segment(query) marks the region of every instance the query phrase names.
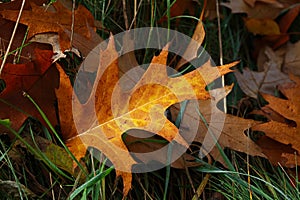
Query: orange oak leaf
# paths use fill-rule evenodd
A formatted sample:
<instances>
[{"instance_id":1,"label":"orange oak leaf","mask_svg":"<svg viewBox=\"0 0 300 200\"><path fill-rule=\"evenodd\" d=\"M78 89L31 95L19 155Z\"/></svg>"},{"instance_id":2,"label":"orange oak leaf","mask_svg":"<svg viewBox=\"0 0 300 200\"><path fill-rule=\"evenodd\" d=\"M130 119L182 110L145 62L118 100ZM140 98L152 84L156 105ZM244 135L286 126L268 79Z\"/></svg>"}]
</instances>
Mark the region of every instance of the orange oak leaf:
<instances>
[{"instance_id":1,"label":"orange oak leaf","mask_svg":"<svg viewBox=\"0 0 300 200\"><path fill-rule=\"evenodd\" d=\"M57 126L57 122L54 104L56 99L54 89L58 88L59 74L53 65L52 67L52 51L36 49L34 54L33 61L25 64L13 64L7 63L4 67L1 76L1 78L5 81L6 87L0 94L0 119L10 119L12 124L12 129L18 130L26 119L31 116L36 118L46 125L42 117L34 106L27 98L23 97L23 91L27 92L41 108L46 114L52 124Z\"/></svg>"},{"instance_id":2,"label":"orange oak leaf","mask_svg":"<svg viewBox=\"0 0 300 200\"><path fill-rule=\"evenodd\" d=\"M74 14L75 19L73 24L72 17L72 11L66 8L59 2L53 3L54 11L50 10L45 7L38 6L34 3L30 2L31 10L25 10L22 12L22 16L20 20L20 23L27 25L29 29L28 38L30 38L37 34L44 33L57 33L59 36L59 40L62 51L66 50L71 48L69 36L65 33L64 29L71 30L73 25L74 34L75 33L82 35L88 39L90 38L90 31L88 26L94 27L94 20L92 15L84 6L80 5L78 7L75 11ZM2 10L0 13L3 18L16 22L19 11L17 10Z\"/></svg>"},{"instance_id":3,"label":"orange oak leaf","mask_svg":"<svg viewBox=\"0 0 300 200\"><path fill-rule=\"evenodd\" d=\"M260 147L253 142L250 138L246 136L245 131L257 123L253 120L240 118L232 115L226 114L217 108L217 103L227 95L224 90L216 89L211 91L212 95L218 97L206 100L198 100L199 106L199 113L201 113L201 118L197 119L197 115L189 116L190 120L186 120L182 125L184 127L189 127L190 132L196 131L197 132L196 136L193 141L203 143L200 152L204 156L209 153L215 160L221 162L225 166L227 166L220 154L220 150L218 148L215 144L218 142L222 149L227 148L237 151L246 153L253 156L258 156L265 157ZM173 119L177 116L178 110L178 105L171 107ZM199 120L199 126L196 127L191 125L195 120ZM189 109L192 104L188 103L185 109Z\"/></svg>"},{"instance_id":4,"label":"orange oak leaf","mask_svg":"<svg viewBox=\"0 0 300 200\"><path fill-rule=\"evenodd\" d=\"M285 158L286 162L282 164L286 166L295 166L295 153L299 160L300 142L299 138L300 132L299 126L300 122L299 116L300 114L300 78L292 75L289 77L296 83L290 83L282 84L278 87L280 91L287 99L283 99L272 96L271 95L263 94L263 97L269 102L268 107L270 108L287 119L286 123L281 122L272 120L266 123L256 125L252 128L258 131L262 131L270 138L285 145L291 145L295 152L292 153L288 152L284 152L282 148L281 157Z\"/></svg>"},{"instance_id":5,"label":"orange oak leaf","mask_svg":"<svg viewBox=\"0 0 300 200\"><path fill-rule=\"evenodd\" d=\"M114 39L111 37L105 50L100 50L100 63L92 92L85 104L80 104L75 95L73 98L73 106L71 102L72 98L72 88L70 82L67 77L61 80L60 88L56 92L58 99L59 114L61 121L61 128L66 144L76 157L79 159L85 155L87 147L93 147L98 149L109 158L116 170L117 176L122 176L124 187L123 191L125 196L130 189L131 185L133 166L139 164L132 156L128 150L122 138L123 133L129 130L136 129L141 129L156 134L169 142L174 141L184 147L188 148L188 143L182 135L180 135L177 127L165 117L164 113L167 108L173 104L189 99L206 99L210 98L210 94L206 89L207 84L224 74L231 72L230 68L238 63L237 62L218 67L212 67L210 60L198 69L179 77L173 78L168 77L166 69L167 56L168 54L167 48L163 49L161 53L153 58L150 65L141 78L133 88L129 90L123 91L122 86L119 81L118 54L115 49ZM73 115L69 114L73 109ZM224 88L229 90L229 87Z\"/></svg>"}]
</instances>

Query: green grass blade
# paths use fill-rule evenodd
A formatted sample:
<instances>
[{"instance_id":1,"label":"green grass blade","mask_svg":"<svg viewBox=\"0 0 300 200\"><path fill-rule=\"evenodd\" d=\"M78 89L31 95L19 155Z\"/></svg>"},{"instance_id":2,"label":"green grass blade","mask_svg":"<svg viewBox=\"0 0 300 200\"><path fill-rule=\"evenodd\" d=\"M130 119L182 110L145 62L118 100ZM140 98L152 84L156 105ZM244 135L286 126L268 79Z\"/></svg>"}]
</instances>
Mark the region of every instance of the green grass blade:
<instances>
[{"instance_id":1,"label":"green grass blade","mask_svg":"<svg viewBox=\"0 0 300 200\"><path fill-rule=\"evenodd\" d=\"M78 194L89 187L93 186L95 184L99 181L100 181L111 172L114 168L115 167L111 167L106 170L97 174L97 175L93 177L89 180L80 186L70 195L69 200L73 200Z\"/></svg>"}]
</instances>

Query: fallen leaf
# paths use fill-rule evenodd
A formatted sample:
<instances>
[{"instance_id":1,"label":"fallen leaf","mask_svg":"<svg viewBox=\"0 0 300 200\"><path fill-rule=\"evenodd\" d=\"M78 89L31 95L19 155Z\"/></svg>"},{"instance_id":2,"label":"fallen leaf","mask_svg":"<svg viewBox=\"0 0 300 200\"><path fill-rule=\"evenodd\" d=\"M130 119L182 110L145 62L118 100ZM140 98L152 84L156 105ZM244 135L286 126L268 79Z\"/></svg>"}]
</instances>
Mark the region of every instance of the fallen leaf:
<instances>
[{"instance_id":1,"label":"fallen leaf","mask_svg":"<svg viewBox=\"0 0 300 200\"><path fill-rule=\"evenodd\" d=\"M281 72L282 59L276 57L274 51L270 48L266 47L265 53L269 60L268 61L264 63L263 68L264 66L264 70L263 72L259 72L251 71L250 70L246 68L243 70L243 74L238 71L235 71L234 73L239 85L245 94L256 99L259 92L264 93L270 94L274 94L276 89L276 86L282 83L288 82L290 81L289 76Z\"/></svg>"},{"instance_id":2,"label":"fallen leaf","mask_svg":"<svg viewBox=\"0 0 300 200\"><path fill-rule=\"evenodd\" d=\"M289 35L288 30L298 15L300 11L300 7L299 5L297 6L291 7L286 14L283 15L279 20L278 25L280 30L280 34L274 35L266 35L262 38L258 39L255 40L259 40L256 42L262 44L262 46L264 46L263 44L267 45L272 47L272 49L277 49L281 46L288 42L290 38L290 33ZM276 24L273 25L273 27L277 26L277 23L275 22ZM269 19L263 19L266 20L271 20Z\"/></svg>"},{"instance_id":3,"label":"fallen leaf","mask_svg":"<svg viewBox=\"0 0 300 200\"><path fill-rule=\"evenodd\" d=\"M252 7L255 7L255 3L257 2L261 2L269 4L275 7L282 8L283 6L283 4L282 4L276 0L245 0L243 1Z\"/></svg>"},{"instance_id":4,"label":"fallen leaf","mask_svg":"<svg viewBox=\"0 0 300 200\"><path fill-rule=\"evenodd\" d=\"M186 49L186 50L182 56L183 57L188 59L188 60L181 58L175 68L176 70L180 69L183 65L189 62L193 59L197 58L199 48L200 48L203 41L205 37L205 32L202 21L200 20L199 20L194 32L191 40Z\"/></svg>"},{"instance_id":5,"label":"fallen leaf","mask_svg":"<svg viewBox=\"0 0 300 200\"><path fill-rule=\"evenodd\" d=\"M232 13L246 13L248 17L248 18L265 19L273 19L277 18L282 11L292 5L298 2L296 1L298 0L289 0L269 1L259 1L247 0L247 4L245 0L230 0L230 2L222 3L220 4L227 7L231 9Z\"/></svg>"},{"instance_id":6,"label":"fallen leaf","mask_svg":"<svg viewBox=\"0 0 300 200\"><path fill-rule=\"evenodd\" d=\"M21 199L23 196L24 194L27 198L31 198L34 199L39 197L35 194L28 188L22 184L18 181L18 182L7 180L6 181L0 180L0 193L3 195L2 198L13 199ZM20 195L20 191L22 192Z\"/></svg>"},{"instance_id":7,"label":"fallen leaf","mask_svg":"<svg viewBox=\"0 0 300 200\"><path fill-rule=\"evenodd\" d=\"M185 127L189 127L189 132L197 131L197 134L193 142L198 142L202 143L199 155L204 154L204 156L209 153L215 160L221 162L225 166L227 166L220 154L220 150L215 145L217 141L223 149L228 148L237 151L246 153L253 156L258 156L265 157L260 147L255 144L244 132L251 127L257 123L253 120L240 118L232 115L226 114L217 108L217 104L220 100L226 96L226 94L218 89L215 90L211 91L217 98L205 100L198 100L199 106L199 113L201 113L201 118L198 127L192 126L188 124L195 120L200 120L195 116L197 115L189 116L191 120L187 120L180 126ZM173 116L173 120L176 119L179 108L177 104L176 106L171 107L171 111ZM186 109L193 109L188 107L193 105L188 102Z\"/></svg>"},{"instance_id":8,"label":"fallen leaf","mask_svg":"<svg viewBox=\"0 0 300 200\"><path fill-rule=\"evenodd\" d=\"M265 71L265 64L269 62L271 58L273 60L274 66L276 63L276 65L279 70L282 70L282 65L284 61L284 56L286 52L286 50L285 48L281 48L275 51L271 51L269 46L263 46L260 50L258 54L257 61L256 59L257 71L260 72ZM268 52L270 53L267 53Z\"/></svg>"},{"instance_id":9,"label":"fallen leaf","mask_svg":"<svg viewBox=\"0 0 300 200\"><path fill-rule=\"evenodd\" d=\"M52 46L53 52L55 54L53 57L53 62L57 62L56 61L61 58L66 58L66 56L61 49L59 41L59 37L57 34L53 33L46 33L44 34L39 34L35 35L31 38L29 42L33 42L44 43L50 44ZM79 57L80 57L80 54L78 50L74 48L73 47L70 51L74 53Z\"/></svg>"},{"instance_id":10,"label":"fallen leaf","mask_svg":"<svg viewBox=\"0 0 300 200\"><path fill-rule=\"evenodd\" d=\"M139 66L135 56L135 52L134 51L130 51L131 49L135 49L134 46L134 40L130 38L129 34L127 33L125 33L123 37L123 52L127 52L118 58L119 75L120 79L124 74L126 77L126 73L130 71L132 69ZM138 80L138 78L141 78L136 74L134 74L138 76L139 77L135 77L132 79ZM127 83L128 83L127 81L130 81L130 77L129 76L126 80ZM130 74L131 76L135 76L131 73ZM132 84L136 84L135 82Z\"/></svg>"},{"instance_id":11,"label":"fallen leaf","mask_svg":"<svg viewBox=\"0 0 300 200\"><path fill-rule=\"evenodd\" d=\"M259 110L255 110L251 112L251 114L262 115L266 117L270 120L277 121L277 122L286 123L287 121L284 117L275 111L267 105L263 107Z\"/></svg>"},{"instance_id":12,"label":"fallen leaf","mask_svg":"<svg viewBox=\"0 0 300 200\"><path fill-rule=\"evenodd\" d=\"M129 130L123 140L127 147L129 151L137 153L135 157L140 162L146 163L150 161L151 162L155 162L155 164L162 165L166 162L166 158L174 157L178 155L176 155L176 151L172 151L172 153L168 152L168 148L163 148L169 143L167 141L148 132L143 130L136 129L134 130ZM201 165L196 162L194 157L186 153L170 164L174 168L185 169L188 167L193 167ZM159 150L159 155L155 154L145 154L147 153Z\"/></svg>"},{"instance_id":13,"label":"fallen leaf","mask_svg":"<svg viewBox=\"0 0 300 200\"><path fill-rule=\"evenodd\" d=\"M106 49L100 52L100 66L108 66L105 72L103 67L99 67L94 86L91 93L90 99L83 105L79 103L76 97L73 97L73 112L74 116L70 115L72 108L72 88L70 82L65 78L61 82L60 87L57 92L59 112L62 132L67 145L74 155L79 159L85 155L88 146L94 147L98 149L108 157L115 167L117 175L122 177L124 186L123 192L125 196L130 189L132 177L131 173L133 165L138 164L132 157L122 139L123 133L131 129L142 129L156 134L168 141L174 140L179 144L187 148L188 144L183 137L178 133L178 129L169 121L165 118L164 111L171 105L184 100L193 98L202 99L206 99L210 98L210 94L206 89L206 85L222 75L231 72L230 67L234 66L237 62L218 67L212 67L209 61L197 69L181 77L169 78L164 67L166 64L168 53L166 47L159 55L154 57L150 65L137 84L129 91L123 91L122 86L118 85L118 54L115 49L114 40L111 36ZM81 126L77 128L77 132L72 118ZM188 83L189 87L184 83Z\"/></svg>"},{"instance_id":14,"label":"fallen leaf","mask_svg":"<svg viewBox=\"0 0 300 200\"><path fill-rule=\"evenodd\" d=\"M18 130L29 116L31 116L37 119L45 125L47 125L36 108L27 98L23 97L23 91L27 92L41 108L49 119L53 126L57 125L57 121L54 104L56 99L54 89L58 87L59 74L53 65L51 68L52 60L51 61L52 51L46 50L40 50L36 49L33 61L25 64L13 64L7 63L4 67L1 76L6 83L6 87L0 94L0 119L10 119L12 129ZM1 126L1 132L3 130Z\"/></svg>"},{"instance_id":15,"label":"fallen leaf","mask_svg":"<svg viewBox=\"0 0 300 200\"><path fill-rule=\"evenodd\" d=\"M194 0L176 0L175 2L170 9L170 18L178 16L183 15L185 11L188 11L191 16L195 16L195 4L196 6L198 2ZM163 16L159 21L160 23L165 21L167 20L167 16ZM179 19L176 19L176 23L179 23Z\"/></svg>"},{"instance_id":16,"label":"fallen leaf","mask_svg":"<svg viewBox=\"0 0 300 200\"><path fill-rule=\"evenodd\" d=\"M268 159L272 164L276 166L279 164L289 167L293 167L295 166L295 162L290 165L286 162L290 161L294 161L296 157L297 161L300 157L296 155L295 154L296 150L292 148L290 144L284 144L277 141L266 136L261 136L256 142L257 145L261 147L262 151L267 157ZM288 158L293 155L293 158ZM288 156L283 156L286 155Z\"/></svg>"},{"instance_id":17,"label":"fallen leaf","mask_svg":"<svg viewBox=\"0 0 300 200\"><path fill-rule=\"evenodd\" d=\"M284 117L288 120L294 123L284 123L276 121L271 120L270 122L259 124L253 127L253 130L262 131L270 138L285 145L289 145L297 152L293 153L287 152L282 152L281 157L286 158L285 166L291 167L296 165L295 158L295 153L299 158L300 144L299 137L300 131L299 127L300 121L299 117L300 111L300 78L292 75L289 77L296 83L287 83L279 85L279 90L287 99L283 99L272 96L271 95L263 94L263 97L269 102L268 107L269 107Z\"/></svg>"},{"instance_id":18,"label":"fallen leaf","mask_svg":"<svg viewBox=\"0 0 300 200\"><path fill-rule=\"evenodd\" d=\"M72 44L75 48L79 50L83 58L91 57L91 55L97 55L93 57L95 57L99 54L99 50L95 49L96 46L102 42L103 42L103 39L95 32L94 28L87 24L87 28L89 29L90 35L89 39L88 39L84 36L78 33L74 32L72 35L73 37ZM64 30L68 37L71 37L71 31L67 29ZM93 69L93 71L96 71L96 69Z\"/></svg>"},{"instance_id":19,"label":"fallen leaf","mask_svg":"<svg viewBox=\"0 0 300 200\"><path fill-rule=\"evenodd\" d=\"M34 137L34 141L33 143L32 137L27 136L23 137L24 141L25 141L38 152L40 151L54 164L61 169L62 169L71 174L73 174L73 161L67 152L61 147L42 137L35 135ZM23 156L19 149L21 146L23 149L27 149L27 146L22 142L18 140L14 143L14 145L8 153L9 157L17 161L23 158L24 160L24 154ZM36 154L34 154L36 160L42 160L42 158Z\"/></svg>"},{"instance_id":20,"label":"fallen leaf","mask_svg":"<svg viewBox=\"0 0 300 200\"><path fill-rule=\"evenodd\" d=\"M212 20L216 18L217 18L216 4L216 0L211 0L207 1L207 6L205 10L205 14L204 15L205 19Z\"/></svg>"},{"instance_id":21,"label":"fallen leaf","mask_svg":"<svg viewBox=\"0 0 300 200\"><path fill-rule=\"evenodd\" d=\"M54 8L55 12L49 10L45 7L41 7L30 1L31 10L23 10L22 15L20 19L20 23L27 25L29 29L28 34L29 39L35 35L41 33L48 33L50 32L59 34L59 40L62 51L64 51L71 48L71 42L69 36L63 31L66 29L71 30L73 22L72 21L72 11L65 8L62 4L58 2L51 4ZM83 6L80 4L74 13L75 18L73 28L74 32L84 36L88 40L90 37L90 32L88 26L94 27L94 20L92 14ZM2 10L0 13L3 18L16 22L19 11L17 10Z\"/></svg>"},{"instance_id":22,"label":"fallen leaf","mask_svg":"<svg viewBox=\"0 0 300 200\"><path fill-rule=\"evenodd\" d=\"M294 74L295 75L300 76L300 42L298 42L294 44L290 43L288 43L286 47L286 51L283 66L283 71Z\"/></svg>"},{"instance_id":23,"label":"fallen leaf","mask_svg":"<svg viewBox=\"0 0 300 200\"><path fill-rule=\"evenodd\" d=\"M37 48L45 50L51 50L51 46L44 44L36 43L26 44L22 46L23 41L26 36L27 27L23 24L19 24L15 34L13 42L10 49L11 52L15 50L16 52L8 55L6 62L9 63L26 63L30 62L31 58L34 57L34 50ZM0 26L2 31L0 31L0 42L1 40L0 50L3 54L7 51L8 45L12 35L16 23L5 19L0 15ZM13 1L6 3L0 3L0 11L9 10L15 10L19 12L22 2L23 1ZM30 0L36 4L41 5L46 2L43 0ZM25 1L24 9L30 9L29 1Z\"/></svg>"},{"instance_id":24,"label":"fallen leaf","mask_svg":"<svg viewBox=\"0 0 300 200\"><path fill-rule=\"evenodd\" d=\"M247 27L248 31L254 34L255 36L256 34L263 35L276 35L280 34L280 30L278 25L274 20L270 19L259 19L249 18L245 20L245 26Z\"/></svg>"},{"instance_id":25,"label":"fallen leaf","mask_svg":"<svg viewBox=\"0 0 300 200\"><path fill-rule=\"evenodd\" d=\"M291 25L299 14L300 10L300 5L292 7L281 19L280 18L279 25L280 29L282 33L287 33L287 32Z\"/></svg>"}]
</instances>

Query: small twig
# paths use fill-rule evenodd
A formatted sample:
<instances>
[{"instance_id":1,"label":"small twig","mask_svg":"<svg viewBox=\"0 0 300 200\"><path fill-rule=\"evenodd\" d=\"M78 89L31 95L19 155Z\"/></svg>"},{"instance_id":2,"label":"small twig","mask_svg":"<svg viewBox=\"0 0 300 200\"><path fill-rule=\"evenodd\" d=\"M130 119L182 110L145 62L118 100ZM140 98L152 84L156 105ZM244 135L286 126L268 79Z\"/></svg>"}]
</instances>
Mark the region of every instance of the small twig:
<instances>
[{"instance_id":1,"label":"small twig","mask_svg":"<svg viewBox=\"0 0 300 200\"><path fill-rule=\"evenodd\" d=\"M135 9L134 12L134 17L132 21L128 30L130 30L134 24L134 28L136 28L136 19L139 8L140 10L141 3L144 1L142 0L139 2L139 4L137 8L136 7L136 2L135 0L134 9Z\"/></svg>"},{"instance_id":2,"label":"small twig","mask_svg":"<svg viewBox=\"0 0 300 200\"><path fill-rule=\"evenodd\" d=\"M75 0L72 0L72 21L71 28L70 43L70 50L72 49L72 45L74 32L75 17Z\"/></svg>"},{"instance_id":3,"label":"small twig","mask_svg":"<svg viewBox=\"0 0 300 200\"><path fill-rule=\"evenodd\" d=\"M222 39L220 17L219 4L219 0L216 0L216 10L217 14L218 30L218 35L219 45L220 61L220 65L223 65L223 56ZM223 100L223 102L224 112L227 113L227 107L226 96ZM222 80L222 87L226 86L225 85L225 79L224 74L221 78Z\"/></svg>"},{"instance_id":4,"label":"small twig","mask_svg":"<svg viewBox=\"0 0 300 200\"><path fill-rule=\"evenodd\" d=\"M49 176L51 188L52 199L55 200L55 196L54 192L53 187L52 175L50 171L49 173Z\"/></svg>"},{"instance_id":5,"label":"small twig","mask_svg":"<svg viewBox=\"0 0 300 200\"><path fill-rule=\"evenodd\" d=\"M211 176L211 174L206 174L202 181L198 187L197 190L194 195L192 199L193 200L197 200L201 197L200 196L203 192ZM207 157L208 161L208 165L209 163L211 166L212 162L212 159L208 152L206 152Z\"/></svg>"},{"instance_id":6,"label":"small twig","mask_svg":"<svg viewBox=\"0 0 300 200\"><path fill-rule=\"evenodd\" d=\"M249 197L250 200L254 199L253 198L252 196L251 185L250 168L249 159L249 155L247 152L247 158L246 156L247 162L246 160L247 164L247 168L248 180L247 178L248 183ZM251 137L249 135L249 131L251 130L247 129L247 137ZM247 147L247 151L249 148L249 143L247 139L247 145L246 143Z\"/></svg>"},{"instance_id":7,"label":"small twig","mask_svg":"<svg viewBox=\"0 0 300 200\"><path fill-rule=\"evenodd\" d=\"M19 13L18 17L16 21L16 22L11 38L8 46L3 59L0 69L0 76L1 78L1 74L5 64L6 60L8 56L9 51L11 47L15 34L20 20L22 13L25 3L25 0L23 0L22 3Z\"/></svg>"},{"instance_id":8,"label":"small twig","mask_svg":"<svg viewBox=\"0 0 300 200\"><path fill-rule=\"evenodd\" d=\"M128 18L127 14L126 1L127 0L122 0L123 7L123 11L125 26L126 30L129 30Z\"/></svg>"},{"instance_id":9,"label":"small twig","mask_svg":"<svg viewBox=\"0 0 300 200\"><path fill-rule=\"evenodd\" d=\"M133 20L134 24L134 28L136 28L136 20L135 20L137 13L137 0L134 0L134 19ZM142 0L139 2L141 3L142 1Z\"/></svg>"},{"instance_id":10,"label":"small twig","mask_svg":"<svg viewBox=\"0 0 300 200\"><path fill-rule=\"evenodd\" d=\"M195 188L190 174L189 171L188 166L187 168L186 163L185 165L185 169L188 180L192 188L194 194L195 192L196 194L196 189ZM183 162L185 163L185 160L183 157Z\"/></svg>"}]
</instances>

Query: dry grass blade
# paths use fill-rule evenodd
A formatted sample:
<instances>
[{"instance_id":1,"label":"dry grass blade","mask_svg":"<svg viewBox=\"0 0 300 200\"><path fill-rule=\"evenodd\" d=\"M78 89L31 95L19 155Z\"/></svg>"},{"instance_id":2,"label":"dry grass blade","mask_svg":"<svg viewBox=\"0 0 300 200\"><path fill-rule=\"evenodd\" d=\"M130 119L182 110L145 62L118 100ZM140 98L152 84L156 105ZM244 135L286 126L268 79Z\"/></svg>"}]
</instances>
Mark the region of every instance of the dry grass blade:
<instances>
[{"instance_id":1,"label":"dry grass blade","mask_svg":"<svg viewBox=\"0 0 300 200\"><path fill-rule=\"evenodd\" d=\"M11 47L16 31L21 17L23 9L25 4L25 0L22 0L22 4L20 10L19 9L19 14L17 18L16 22L11 38L9 42L9 44L5 53L3 60L1 64L0 71L0 76L1 78L1 73L3 69Z\"/></svg>"}]
</instances>

